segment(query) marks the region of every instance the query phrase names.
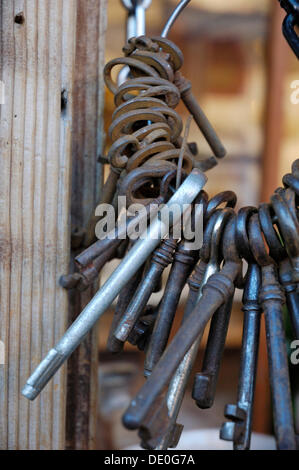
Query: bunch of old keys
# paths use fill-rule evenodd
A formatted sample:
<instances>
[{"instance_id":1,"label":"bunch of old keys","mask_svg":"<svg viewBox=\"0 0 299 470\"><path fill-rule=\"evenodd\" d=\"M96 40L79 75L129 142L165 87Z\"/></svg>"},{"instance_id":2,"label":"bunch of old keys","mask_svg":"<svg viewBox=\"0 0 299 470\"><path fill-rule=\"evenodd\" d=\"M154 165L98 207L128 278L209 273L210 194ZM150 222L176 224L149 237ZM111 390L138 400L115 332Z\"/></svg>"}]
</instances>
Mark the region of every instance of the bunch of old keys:
<instances>
[{"instance_id":1,"label":"bunch of old keys","mask_svg":"<svg viewBox=\"0 0 299 470\"><path fill-rule=\"evenodd\" d=\"M127 205L138 203L145 207L145 233L138 241L123 235L131 222L139 223L138 216L131 215L125 224L118 226L114 236L94 241L96 218L92 218L87 231L87 248L76 257L77 272L61 278L64 288L84 290L97 279L103 266L113 258L122 258L120 264L54 348L48 354L29 379L23 391L24 396L33 400L74 350L113 301L118 298L107 346L109 352L120 353L127 341L145 353L144 373L146 381L124 415L123 422L128 429L138 429L142 447L149 449L166 449L177 446L183 427L176 421L196 359L202 336L210 320L208 340L201 369L195 376L192 396L198 408L210 408L214 403L218 376L229 324L235 289L243 289L243 334L237 404L226 406L225 415L229 420L221 427L220 438L232 441L235 449L249 449L261 318L263 312L265 317L275 433L278 449L296 449L297 441L294 425L286 340L283 319L283 307L286 303L293 328L293 337L299 340L299 227L298 212L299 190L299 159L293 165L292 172L283 178L284 187L276 190L269 204L261 204L258 208L247 207L235 212L237 196L229 190L210 199L203 188L207 179L204 172L216 165L226 152L216 133L192 94L191 85L181 74L183 55L177 46L166 37L172 23L188 1L182 1L167 24L161 37L132 37L123 49L124 57L109 61L104 70L106 85L113 94L116 106L109 132L112 143L107 159L110 165L110 173L103 190L102 201L116 208L118 196L125 196ZM201 158L194 142L189 145L187 128L182 138L183 123L175 109L182 99L214 154L209 158ZM196 206L201 205L202 247L194 249L183 235L175 235L173 229L181 220L185 205L192 207L189 217L194 225L197 218ZM181 326L171 342L169 339L182 291L186 284L190 288ZM171 266L161 301L156 307L149 303L152 293L161 289L161 277L167 266ZM172 227L165 227L161 214L165 208L170 209L175 204L183 210L172 218ZM112 69L120 64L123 68L119 82L112 80ZM153 203L162 208L161 213L149 217ZM242 265L247 267L246 276Z\"/></svg>"}]
</instances>

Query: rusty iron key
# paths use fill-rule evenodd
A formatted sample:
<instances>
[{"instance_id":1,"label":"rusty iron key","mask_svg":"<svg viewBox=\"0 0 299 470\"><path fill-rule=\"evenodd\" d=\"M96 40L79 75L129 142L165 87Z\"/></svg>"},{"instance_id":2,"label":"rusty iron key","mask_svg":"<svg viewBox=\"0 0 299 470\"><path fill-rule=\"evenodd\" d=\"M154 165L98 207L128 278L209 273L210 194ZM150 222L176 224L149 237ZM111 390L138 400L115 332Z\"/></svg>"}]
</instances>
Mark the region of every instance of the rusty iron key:
<instances>
[{"instance_id":1,"label":"rusty iron key","mask_svg":"<svg viewBox=\"0 0 299 470\"><path fill-rule=\"evenodd\" d=\"M232 209L223 209L215 212L209 221L205 231L204 243L202 249L202 259L197 276L197 281L200 277L200 273L204 265L205 268L202 280L198 292L196 303L201 299L204 287L212 275L220 270L221 257L220 252L221 239L226 225L233 215ZM193 365L196 359L203 334L200 334L188 352L184 357L170 383L167 394L167 405L169 412L170 422L168 432L158 447L158 449L166 449L173 443L169 438L169 435L173 441L173 436L178 435L177 431L174 435L174 430L180 426L176 422L181 406ZM193 309L187 304L183 319L183 323L187 320Z\"/></svg>"},{"instance_id":2,"label":"rusty iron key","mask_svg":"<svg viewBox=\"0 0 299 470\"><path fill-rule=\"evenodd\" d=\"M131 404L123 417L123 423L129 429L137 429L149 411L152 405L160 395L164 387L169 383L175 372L185 355L190 349L197 339L203 332L208 322L215 312L234 292L234 283L241 271L242 264L237 252L234 241L235 237L235 222L233 219L227 226L224 234L223 251L225 255L225 262L224 266L220 272L212 275L205 286L201 298L191 314L188 318L182 325L180 329L165 351L152 373Z\"/></svg>"},{"instance_id":3,"label":"rusty iron key","mask_svg":"<svg viewBox=\"0 0 299 470\"><path fill-rule=\"evenodd\" d=\"M158 310L157 317L152 335L147 348L145 363L145 376L150 375L151 372L161 356L166 346L179 300L184 286L195 262L198 252L189 250L185 241L182 241L179 245L174 255L174 261L165 288L163 297Z\"/></svg>"},{"instance_id":4,"label":"rusty iron key","mask_svg":"<svg viewBox=\"0 0 299 470\"><path fill-rule=\"evenodd\" d=\"M238 399L236 405L227 405L225 408L225 417L232 421L223 424L220 431L220 438L225 440L232 441L235 450L246 450L250 449L251 432L254 396L257 362L259 341L261 310L258 299L260 290L261 278L260 267L256 264L250 264L248 270L246 283L243 296L243 309L244 314L242 344L238 391Z\"/></svg>"},{"instance_id":5,"label":"rusty iron key","mask_svg":"<svg viewBox=\"0 0 299 470\"><path fill-rule=\"evenodd\" d=\"M210 329L201 372L195 375L192 393L192 397L199 408L210 408L213 404L215 397L217 381L226 338L234 294L214 313L211 322ZM210 256L210 252L208 244L204 244L201 253L201 259L206 261ZM208 226L211 224L213 225L219 211L215 211L209 221L206 232L207 239L210 237ZM222 234L220 231L218 242L218 265L222 260L223 253L221 253L220 244ZM226 196L223 192L220 196L226 202ZM232 212L226 209L226 213L228 216L232 215ZM217 202L217 197L213 200ZM228 221L224 219L225 224ZM212 204L209 205L212 209ZM222 230L224 229L224 223Z\"/></svg>"},{"instance_id":6,"label":"rusty iron key","mask_svg":"<svg viewBox=\"0 0 299 470\"><path fill-rule=\"evenodd\" d=\"M117 340L123 343L126 341L135 324L143 312L152 293L163 272L168 265L172 263L175 249L177 245L177 241L172 238L163 241L159 248L155 250L149 267L141 281L132 299L129 304L127 309L115 329L114 336Z\"/></svg>"},{"instance_id":7,"label":"rusty iron key","mask_svg":"<svg viewBox=\"0 0 299 470\"><path fill-rule=\"evenodd\" d=\"M182 425L176 423L177 418L182 402L186 387L199 346L201 338L198 338L179 366L170 383L167 393L160 395L154 404L155 414L148 413L139 428L139 434L142 440L142 446L146 448L157 449L165 449L176 446L179 438L183 429ZM225 209L214 214L205 229L203 247L201 251L205 252L207 262L201 259L188 282L190 290L183 318L183 323L188 318L202 294L202 289L212 274L220 270L219 244L224 227L231 214L231 210Z\"/></svg>"},{"instance_id":8,"label":"rusty iron key","mask_svg":"<svg viewBox=\"0 0 299 470\"><path fill-rule=\"evenodd\" d=\"M284 246L282 243L282 238L281 236L274 227L273 220L275 218L275 214L270 204L261 204L259 207L259 220L267 243L269 248L269 255L275 260L278 265L279 279L281 285L283 286L286 298L286 302L295 338L299 339L299 292L297 291L298 283L293 281L293 268L285 248L285 241L283 240ZM290 217L287 209L284 216L282 213L280 217ZM294 238L296 235L293 231ZM283 225L283 220L280 221Z\"/></svg>"},{"instance_id":9,"label":"rusty iron key","mask_svg":"<svg viewBox=\"0 0 299 470\"><path fill-rule=\"evenodd\" d=\"M207 345L206 348L201 372L195 375L192 393L192 397L199 408L203 409L212 408L215 398L217 382L227 334L232 307L234 294L222 305L213 316L210 327Z\"/></svg>"},{"instance_id":10,"label":"rusty iron key","mask_svg":"<svg viewBox=\"0 0 299 470\"><path fill-rule=\"evenodd\" d=\"M211 322L210 329L201 372L195 375L192 393L192 397L195 401L198 407L204 409L212 407L215 397L217 381L227 333L228 329L234 294L214 313ZM204 245L201 254L201 258L204 259L209 256L209 252L205 253ZM214 222L215 212L209 222ZM219 253L219 258L218 262L220 262L222 253ZM222 195L225 201L225 194L223 193ZM220 245L220 240L218 242Z\"/></svg>"},{"instance_id":11,"label":"rusty iron key","mask_svg":"<svg viewBox=\"0 0 299 470\"><path fill-rule=\"evenodd\" d=\"M193 387L192 396L198 406L204 409L212 406L215 398L216 388L220 365L225 343L232 306L233 298L233 294L224 305L222 305L214 315L211 321L210 329L201 372L196 374ZM221 205L226 204L226 207L235 207L237 200L235 193L230 191L225 191L213 197L208 203L206 213L206 218L210 218ZM209 258L209 252L205 253L205 244L201 252L201 259ZM207 230L207 236L209 237L209 230Z\"/></svg>"},{"instance_id":12,"label":"rusty iron key","mask_svg":"<svg viewBox=\"0 0 299 470\"><path fill-rule=\"evenodd\" d=\"M259 221L258 215L254 213L249 222L249 239L251 250L257 262L261 266L262 272L262 286L260 294L260 300L265 316L270 379L273 406L275 435L278 449L291 450L296 448L296 440L294 426L289 374L285 333L283 324L282 311L282 307L285 302L285 298L283 290L278 281L277 269L273 260L269 255L265 246Z\"/></svg>"},{"instance_id":13,"label":"rusty iron key","mask_svg":"<svg viewBox=\"0 0 299 470\"><path fill-rule=\"evenodd\" d=\"M250 248L247 231L248 220L258 210L253 207L245 207L238 212L236 224L236 243L239 253L248 262L248 267L243 296L243 307L242 309L244 314L240 370L239 375L237 404L230 404L225 407L225 415L230 421L223 424L220 431L220 438L228 441L232 441L235 450L248 450L250 447L253 407L258 354L260 330L260 324L262 311L259 301L259 297L261 285L261 272L260 268L256 263Z\"/></svg>"}]
</instances>

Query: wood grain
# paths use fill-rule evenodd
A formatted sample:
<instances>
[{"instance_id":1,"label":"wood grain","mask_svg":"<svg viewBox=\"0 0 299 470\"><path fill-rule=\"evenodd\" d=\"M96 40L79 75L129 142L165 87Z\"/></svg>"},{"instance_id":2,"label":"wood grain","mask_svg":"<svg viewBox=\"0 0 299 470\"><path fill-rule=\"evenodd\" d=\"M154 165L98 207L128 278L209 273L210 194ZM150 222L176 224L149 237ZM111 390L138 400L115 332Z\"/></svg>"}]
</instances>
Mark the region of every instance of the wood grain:
<instances>
[{"instance_id":1,"label":"wood grain","mask_svg":"<svg viewBox=\"0 0 299 470\"><path fill-rule=\"evenodd\" d=\"M67 318L67 295L58 284L59 276L68 269L69 257L69 227L72 108L72 90L74 78L76 31L76 0L1 0L0 7L1 78L5 84L5 104L0 106L0 149L1 153L0 196L1 271L0 294L0 338L5 344L6 364L0 368L0 449L63 449L65 444L66 370L59 372L46 388L39 399L31 403L21 396L20 391L30 373L65 330ZM61 112L61 89L67 89L68 103L65 112ZM15 23L15 15L23 16L23 22Z\"/></svg>"}]
</instances>

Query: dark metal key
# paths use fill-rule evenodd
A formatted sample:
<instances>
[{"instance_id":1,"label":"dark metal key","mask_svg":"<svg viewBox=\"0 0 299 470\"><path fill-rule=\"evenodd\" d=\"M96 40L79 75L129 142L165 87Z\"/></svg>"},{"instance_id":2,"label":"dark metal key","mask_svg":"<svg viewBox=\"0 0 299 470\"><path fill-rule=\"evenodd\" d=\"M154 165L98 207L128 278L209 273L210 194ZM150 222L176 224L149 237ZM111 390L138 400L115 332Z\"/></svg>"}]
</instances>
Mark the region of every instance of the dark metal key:
<instances>
[{"instance_id":1,"label":"dark metal key","mask_svg":"<svg viewBox=\"0 0 299 470\"><path fill-rule=\"evenodd\" d=\"M274 417L274 426L278 449L291 450L296 448L296 440L295 436L291 395L285 334L282 313L282 307L285 302L285 298L283 290L278 281L277 269L273 260L268 254L263 238L257 213L251 217L249 224L249 239L252 252L257 262L262 267L262 286L260 294L260 300L265 316L269 367Z\"/></svg>"}]
</instances>

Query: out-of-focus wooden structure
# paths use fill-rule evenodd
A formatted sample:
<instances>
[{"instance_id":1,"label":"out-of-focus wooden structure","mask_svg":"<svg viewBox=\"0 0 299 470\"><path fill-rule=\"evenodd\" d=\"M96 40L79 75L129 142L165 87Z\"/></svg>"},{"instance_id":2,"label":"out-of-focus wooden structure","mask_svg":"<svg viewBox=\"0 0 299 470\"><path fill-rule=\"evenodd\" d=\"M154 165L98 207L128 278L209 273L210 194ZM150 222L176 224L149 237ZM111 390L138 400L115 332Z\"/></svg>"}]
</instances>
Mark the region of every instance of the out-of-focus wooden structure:
<instances>
[{"instance_id":1,"label":"out-of-focus wooden structure","mask_svg":"<svg viewBox=\"0 0 299 470\"><path fill-rule=\"evenodd\" d=\"M103 62L106 0L0 0L0 78L5 84L5 104L0 105L0 156L1 160L0 183L0 340L5 344L5 364L0 366L0 449L64 449L66 444L66 367L57 373L38 399L31 403L21 396L21 389L29 375L66 329L69 311L67 292L58 285L59 277L69 271L70 245L70 214L72 186L71 170L81 162L79 172L83 182L79 204L86 215L100 185L100 173L95 171L95 163L101 143L102 82L100 78ZM92 447L94 427L96 409L95 386L96 363L89 358L96 345L96 338L88 339L88 354L80 353L75 369L85 368L85 387L90 387L90 397L87 407L81 400L81 411L77 399L74 413L84 413L84 439L82 429L72 428L71 440L73 448L79 448L84 440L84 448ZM76 394L78 381L68 388L70 393ZM86 293L82 303L89 301Z\"/></svg>"}]
</instances>

